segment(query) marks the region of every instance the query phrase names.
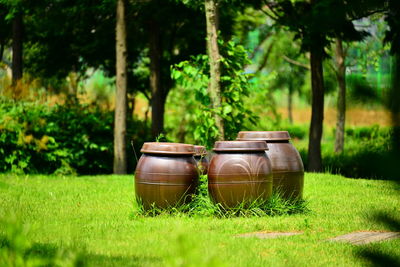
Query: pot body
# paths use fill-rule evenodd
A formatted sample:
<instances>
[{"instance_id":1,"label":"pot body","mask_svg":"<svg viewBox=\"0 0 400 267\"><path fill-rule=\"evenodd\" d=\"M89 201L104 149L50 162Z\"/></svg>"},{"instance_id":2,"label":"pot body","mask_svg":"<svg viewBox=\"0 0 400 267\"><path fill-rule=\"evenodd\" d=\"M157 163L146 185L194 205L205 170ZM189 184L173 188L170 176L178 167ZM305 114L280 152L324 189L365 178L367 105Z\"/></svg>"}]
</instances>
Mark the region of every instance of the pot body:
<instances>
[{"instance_id":1,"label":"pot body","mask_svg":"<svg viewBox=\"0 0 400 267\"><path fill-rule=\"evenodd\" d=\"M303 193L304 181L304 169L302 160L299 153L295 147L288 141L274 141L269 142L267 141L269 149L266 153L271 161L273 174L273 190L280 193L283 197L288 198L302 198Z\"/></svg>"},{"instance_id":2,"label":"pot body","mask_svg":"<svg viewBox=\"0 0 400 267\"><path fill-rule=\"evenodd\" d=\"M210 195L214 202L219 203L226 208L232 208L242 203L248 203L260 199L267 200L272 194L272 170L271 163L264 151L244 152L223 152L219 151L211 158L208 174L208 187Z\"/></svg>"},{"instance_id":3,"label":"pot body","mask_svg":"<svg viewBox=\"0 0 400 267\"><path fill-rule=\"evenodd\" d=\"M136 197L141 200L145 209L149 209L153 205L159 208L164 208L186 203L191 200L190 196L194 193L198 183L198 173L195 161L192 155L167 155L149 154L145 153L140 157L135 174L135 185Z\"/></svg>"}]
</instances>

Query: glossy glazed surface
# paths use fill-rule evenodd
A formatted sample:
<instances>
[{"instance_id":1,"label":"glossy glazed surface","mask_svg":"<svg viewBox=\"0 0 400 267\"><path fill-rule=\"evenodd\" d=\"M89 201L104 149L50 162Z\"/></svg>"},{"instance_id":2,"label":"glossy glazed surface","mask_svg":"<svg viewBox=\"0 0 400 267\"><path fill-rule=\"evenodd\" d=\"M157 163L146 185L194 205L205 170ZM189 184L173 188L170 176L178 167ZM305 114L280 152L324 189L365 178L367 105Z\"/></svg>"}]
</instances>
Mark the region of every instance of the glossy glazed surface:
<instances>
[{"instance_id":1,"label":"glossy glazed surface","mask_svg":"<svg viewBox=\"0 0 400 267\"><path fill-rule=\"evenodd\" d=\"M140 199L145 209L149 209L153 204L159 208L164 208L181 204L186 203L190 200L190 195L194 193L198 182L198 173L196 163L193 157L194 151L194 147L190 145L162 143L158 145L154 143L147 147L148 151L154 151L154 153L144 153L139 160L135 173L135 185L136 197Z\"/></svg>"},{"instance_id":2,"label":"glossy glazed surface","mask_svg":"<svg viewBox=\"0 0 400 267\"><path fill-rule=\"evenodd\" d=\"M299 153L295 147L289 142L290 136L287 131L259 131L255 132L241 132L237 135L239 140L253 140L252 137L256 140L263 140L267 142L269 149L266 153L271 161L273 174L273 190L279 192L286 198L292 197L297 198L301 198L303 194L304 182L304 169L302 160Z\"/></svg>"},{"instance_id":3,"label":"glossy glazed surface","mask_svg":"<svg viewBox=\"0 0 400 267\"><path fill-rule=\"evenodd\" d=\"M270 159L272 164L273 178L273 190L280 192L284 196L282 197L288 198L292 197L297 198L301 198L303 194L304 182L304 169L303 165L302 160L299 153L294 146L290 143L268 143L269 149L266 153Z\"/></svg>"},{"instance_id":4,"label":"glossy glazed surface","mask_svg":"<svg viewBox=\"0 0 400 267\"><path fill-rule=\"evenodd\" d=\"M272 193L272 170L270 161L264 151L257 151L253 152L218 152L211 158L208 174L208 186L210 195L214 202L219 203L227 208L232 208L243 202L251 202L257 199L268 199Z\"/></svg>"}]
</instances>

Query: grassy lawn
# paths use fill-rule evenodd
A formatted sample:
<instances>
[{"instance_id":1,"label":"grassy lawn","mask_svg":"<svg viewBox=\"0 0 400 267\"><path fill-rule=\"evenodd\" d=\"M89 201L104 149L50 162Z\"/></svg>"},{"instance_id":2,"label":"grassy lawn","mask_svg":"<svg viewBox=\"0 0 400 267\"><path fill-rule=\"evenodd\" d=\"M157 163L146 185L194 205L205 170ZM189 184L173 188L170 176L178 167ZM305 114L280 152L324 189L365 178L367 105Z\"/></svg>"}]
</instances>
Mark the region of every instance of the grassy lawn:
<instances>
[{"instance_id":1,"label":"grassy lawn","mask_svg":"<svg viewBox=\"0 0 400 267\"><path fill-rule=\"evenodd\" d=\"M400 211L400 185L389 181L363 180L347 179L336 175L320 174L305 174L305 197L308 201L309 213L282 216L223 219L219 218L177 216L139 217L134 215L134 185L132 176L55 177L49 176L0 176L0 215L2 222L0 232L4 237L6 230L20 224L23 225L25 237L33 244L38 254L49 255L61 250L70 250L83 259L86 264L93 266L242 266L353 266L371 264L374 257L380 260L400 260L400 239L360 246L325 241L330 238L355 231L399 231ZM273 239L239 238L234 235L256 231L301 231L301 235Z\"/></svg>"}]
</instances>

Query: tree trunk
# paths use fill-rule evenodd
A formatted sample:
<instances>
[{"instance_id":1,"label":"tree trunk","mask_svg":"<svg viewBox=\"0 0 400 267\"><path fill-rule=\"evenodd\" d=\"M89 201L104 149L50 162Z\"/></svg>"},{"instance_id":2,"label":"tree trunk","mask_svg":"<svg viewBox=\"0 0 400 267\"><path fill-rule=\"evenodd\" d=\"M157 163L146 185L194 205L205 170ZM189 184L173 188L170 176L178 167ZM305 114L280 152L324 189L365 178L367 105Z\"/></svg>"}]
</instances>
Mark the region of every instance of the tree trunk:
<instances>
[{"instance_id":1,"label":"tree trunk","mask_svg":"<svg viewBox=\"0 0 400 267\"><path fill-rule=\"evenodd\" d=\"M125 0L117 0L116 17L116 88L115 111L114 140L114 161L113 170L115 174L126 174L127 172L126 134L126 127L127 105L127 76L126 69L127 47L125 11L126 4Z\"/></svg>"},{"instance_id":2,"label":"tree trunk","mask_svg":"<svg viewBox=\"0 0 400 267\"><path fill-rule=\"evenodd\" d=\"M393 150L398 157L400 157L400 52L393 55L394 62L392 78L392 87L390 93L389 108L391 112L391 116L393 129L392 140L392 144Z\"/></svg>"},{"instance_id":3,"label":"tree trunk","mask_svg":"<svg viewBox=\"0 0 400 267\"><path fill-rule=\"evenodd\" d=\"M218 45L218 38L217 34L218 30L218 17L216 0L205 0L205 7L207 30L207 48L209 57L210 71L210 81L208 87L208 91L210 96L213 109L220 109L221 107L220 73L220 57ZM218 128L219 135L218 139L223 141L224 137L224 124L222 119L219 114L215 114L216 125Z\"/></svg>"},{"instance_id":4,"label":"tree trunk","mask_svg":"<svg viewBox=\"0 0 400 267\"><path fill-rule=\"evenodd\" d=\"M13 19L12 26L12 36L13 40L12 45L12 85L16 85L18 81L22 78L23 74L22 58L23 52L23 20L22 13L18 11Z\"/></svg>"},{"instance_id":5,"label":"tree trunk","mask_svg":"<svg viewBox=\"0 0 400 267\"><path fill-rule=\"evenodd\" d=\"M324 95L324 84L323 75L322 56L323 52L322 49L314 49L310 54L311 75L312 83L312 111L310 128L309 135L308 158L308 170L312 172L318 172L322 171L321 141L323 129Z\"/></svg>"},{"instance_id":6,"label":"tree trunk","mask_svg":"<svg viewBox=\"0 0 400 267\"><path fill-rule=\"evenodd\" d=\"M342 40L340 39L336 39L336 47L335 51L336 61L336 68L337 66L336 74L339 87L337 105L337 118L335 144L335 152L338 153L342 152L344 148L344 140L345 124L346 102L346 87L345 74L346 70L345 61L345 54L343 49Z\"/></svg>"},{"instance_id":7,"label":"tree trunk","mask_svg":"<svg viewBox=\"0 0 400 267\"><path fill-rule=\"evenodd\" d=\"M127 112L128 116L133 117L134 115L135 107L136 99L135 101L136 94L134 93L129 94L128 92L127 97Z\"/></svg>"},{"instance_id":8,"label":"tree trunk","mask_svg":"<svg viewBox=\"0 0 400 267\"><path fill-rule=\"evenodd\" d=\"M0 63L3 59L3 57L5 45L5 41L3 38L0 42Z\"/></svg>"},{"instance_id":9,"label":"tree trunk","mask_svg":"<svg viewBox=\"0 0 400 267\"><path fill-rule=\"evenodd\" d=\"M160 40L160 31L159 26L157 22L152 19L149 23L149 42L150 50L149 48L150 64L150 87L152 95L151 99L152 117L152 136L155 138L163 132L164 121L165 99L165 94L161 85L161 71L160 66L161 62L161 54L162 52Z\"/></svg>"},{"instance_id":10,"label":"tree trunk","mask_svg":"<svg viewBox=\"0 0 400 267\"><path fill-rule=\"evenodd\" d=\"M293 88L292 81L289 81L288 92L288 119L290 124L293 124L292 106L293 94Z\"/></svg>"}]
</instances>

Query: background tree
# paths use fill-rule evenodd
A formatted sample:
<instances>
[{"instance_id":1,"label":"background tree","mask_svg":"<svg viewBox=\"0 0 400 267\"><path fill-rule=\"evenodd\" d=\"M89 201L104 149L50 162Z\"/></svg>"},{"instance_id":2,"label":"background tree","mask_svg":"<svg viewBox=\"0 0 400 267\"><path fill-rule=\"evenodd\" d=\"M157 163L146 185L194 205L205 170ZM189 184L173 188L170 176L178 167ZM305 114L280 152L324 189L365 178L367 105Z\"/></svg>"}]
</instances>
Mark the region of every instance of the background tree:
<instances>
[{"instance_id":1,"label":"background tree","mask_svg":"<svg viewBox=\"0 0 400 267\"><path fill-rule=\"evenodd\" d=\"M389 26L386 36L385 41L390 43L390 52L393 57L392 84L391 89L389 94L388 107L391 112L391 116L393 128L393 141L392 139L393 150L396 156L396 159L400 158L400 16L400 2L393 0L388 0L388 8L386 14L386 20Z\"/></svg>"},{"instance_id":2,"label":"background tree","mask_svg":"<svg viewBox=\"0 0 400 267\"><path fill-rule=\"evenodd\" d=\"M143 76L134 75L133 80L140 81L146 81L145 86L139 85L140 91L144 93L150 101L152 117L151 125L153 139L164 131L164 123L165 103L169 93L174 85L171 79L170 66L185 59L193 55L201 53L206 49L203 45L198 45L204 43L205 31L205 22L203 18L201 10L197 8L197 3L194 7L175 0L164 1L152 0L154 1L132 2L132 12L139 14L136 23L138 29L142 29L136 35L139 40L144 40L142 48L142 55L148 62L141 65L148 70L148 74L142 72Z\"/></svg>"},{"instance_id":3,"label":"background tree","mask_svg":"<svg viewBox=\"0 0 400 267\"><path fill-rule=\"evenodd\" d=\"M346 103L346 65L345 63L346 53L343 47L343 42L341 38L336 38L335 43L335 57L336 69L335 71L338 83L338 87L337 110L337 119L335 139L335 152L338 153L343 151L344 147L345 125Z\"/></svg>"},{"instance_id":4,"label":"background tree","mask_svg":"<svg viewBox=\"0 0 400 267\"><path fill-rule=\"evenodd\" d=\"M205 0L205 11L207 26L207 49L209 57L210 71L210 79L208 87L209 95L210 93L211 107L214 109L221 109L221 99L220 78L221 74L220 67L220 57L218 45L218 5L216 0ZM224 132L224 126L223 121L219 114L216 112L214 116L218 130L219 134L219 140L224 140L225 135Z\"/></svg>"},{"instance_id":5,"label":"background tree","mask_svg":"<svg viewBox=\"0 0 400 267\"><path fill-rule=\"evenodd\" d=\"M11 39L11 32L10 21L7 17L9 13L9 9L7 5L4 2L0 1L0 62L3 62L4 58L3 57L5 49L8 43Z\"/></svg>"},{"instance_id":6,"label":"background tree","mask_svg":"<svg viewBox=\"0 0 400 267\"><path fill-rule=\"evenodd\" d=\"M13 53L12 60L12 78L14 87L22 77L23 75L23 21L23 17L21 7L16 7L13 13L12 26L12 49Z\"/></svg>"},{"instance_id":7,"label":"background tree","mask_svg":"<svg viewBox=\"0 0 400 267\"><path fill-rule=\"evenodd\" d=\"M323 60L326 56L325 49L333 38L339 36L343 39L348 40L361 40L363 33L357 31L348 16L347 7L343 1L339 0L312 0L311 2L303 1L294 2L288 1L284 1L277 3L267 3L275 18L279 24L286 26L292 31L296 33L295 38L300 38L302 41L302 50L310 53L311 84L312 94L312 111L309 135L308 158L308 171L322 171L321 141L323 128L324 106L324 91ZM336 14L334 18L331 15L333 11Z\"/></svg>"},{"instance_id":8,"label":"background tree","mask_svg":"<svg viewBox=\"0 0 400 267\"><path fill-rule=\"evenodd\" d=\"M12 84L14 87L17 85L18 81L22 79L23 73L23 37L24 33L23 20L23 15L26 10L26 3L21 0L15 1L5 0L1 0L0 3L3 8L3 20L2 24L7 28L7 21L11 21L11 25L12 53L12 62L11 66L12 72ZM1 44L1 56L3 55L5 42L7 37L7 30L3 29L1 34L4 34L0 40ZM18 92L14 92L14 96L18 96Z\"/></svg>"},{"instance_id":9,"label":"background tree","mask_svg":"<svg viewBox=\"0 0 400 267\"><path fill-rule=\"evenodd\" d=\"M126 138L127 103L127 61L126 27L125 8L126 4L125 0L117 0L116 17L116 93L115 110L114 133L114 173L119 174L126 174L127 170Z\"/></svg>"}]
</instances>

